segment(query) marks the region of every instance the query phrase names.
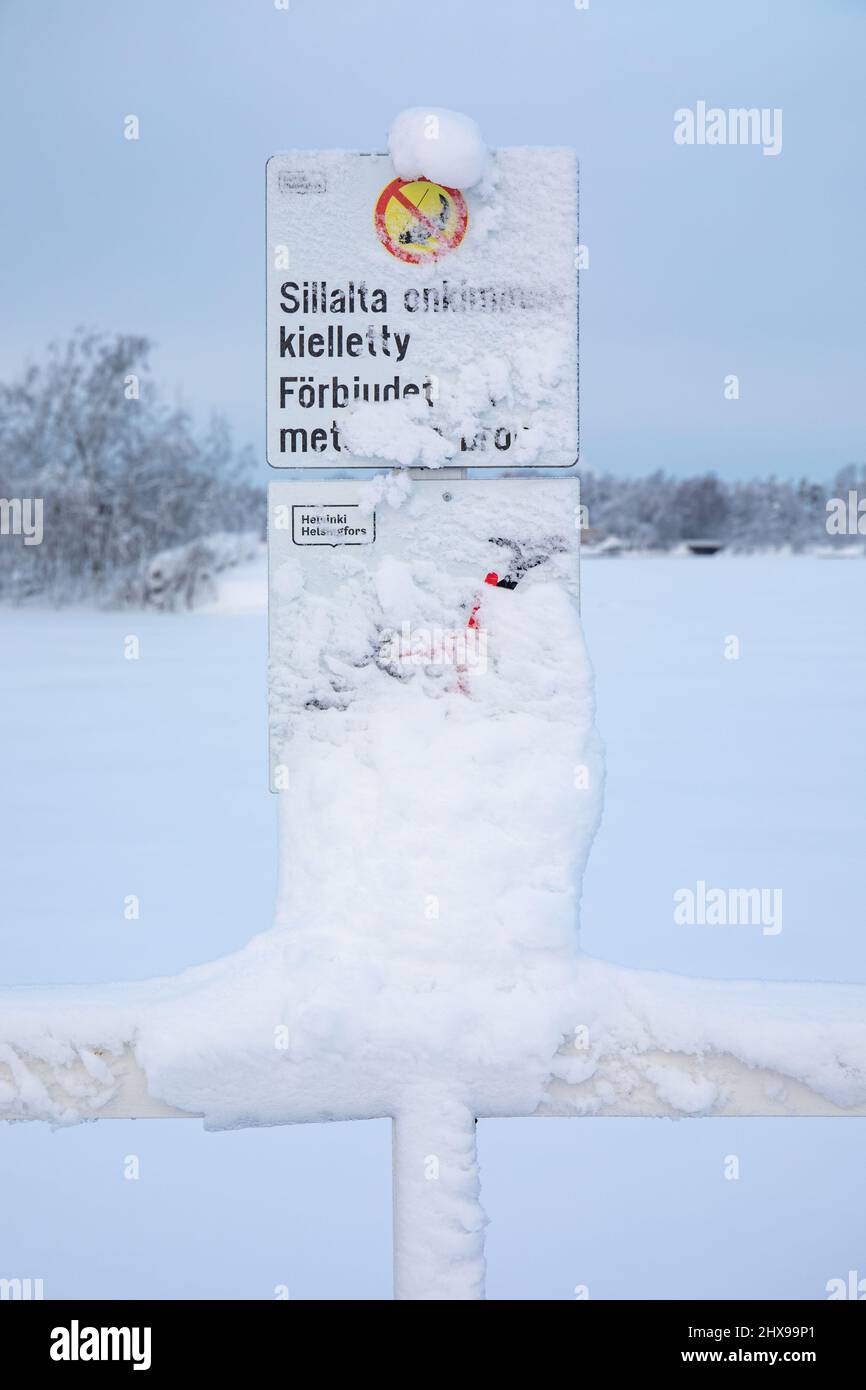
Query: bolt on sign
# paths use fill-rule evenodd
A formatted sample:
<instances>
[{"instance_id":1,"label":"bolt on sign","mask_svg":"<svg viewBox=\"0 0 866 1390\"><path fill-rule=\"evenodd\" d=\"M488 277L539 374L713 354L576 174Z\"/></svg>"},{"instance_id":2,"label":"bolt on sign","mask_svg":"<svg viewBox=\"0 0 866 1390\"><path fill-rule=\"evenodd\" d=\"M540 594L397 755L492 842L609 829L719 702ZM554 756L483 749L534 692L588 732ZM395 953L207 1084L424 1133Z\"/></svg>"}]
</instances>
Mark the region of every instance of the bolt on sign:
<instances>
[{"instance_id":1,"label":"bolt on sign","mask_svg":"<svg viewBox=\"0 0 866 1390\"><path fill-rule=\"evenodd\" d=\"M460 190L422 178L397 179L389 155L296 151L272 157L267 166L267 431L269 464L284 469L385 469L401 466L528 470L572 467L578 458L577 293L577 165L573 152L563 149L504 149L493 153L491 174L482 189Z\"/></svg>"}]
</instances>

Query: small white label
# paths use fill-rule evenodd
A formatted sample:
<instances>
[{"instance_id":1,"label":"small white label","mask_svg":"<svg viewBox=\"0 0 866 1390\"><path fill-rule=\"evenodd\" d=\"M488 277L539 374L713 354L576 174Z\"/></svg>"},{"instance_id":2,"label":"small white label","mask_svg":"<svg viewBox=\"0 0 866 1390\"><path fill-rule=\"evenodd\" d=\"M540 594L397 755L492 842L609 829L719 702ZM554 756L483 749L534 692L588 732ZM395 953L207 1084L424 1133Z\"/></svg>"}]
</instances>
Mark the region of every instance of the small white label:
<instances>
[{"instance_id":1,"label":"small white label","mask_svg":"<svg viewBox=\"0 0 866 1390\"><path fill-rule=\"evenodd\" d=\"M287 194L324 194L327 189L327 182L323 173L316 171L292 170L281 170L278 177L278 185L280 193Z\"/></svg>"},{"instance_id":2,"label":"small white label","mask_svg":"<svg viewBox=\"0 0 866 1390\"><path fill-rule=\"evenodd\" d=\"M292 539L296 545L325 545L329 546L370 544L375 541L376 533L375 511L365 509L359 504L331 505L323 506L312 505L292 505Z\"/></svg>"}]
</instances>

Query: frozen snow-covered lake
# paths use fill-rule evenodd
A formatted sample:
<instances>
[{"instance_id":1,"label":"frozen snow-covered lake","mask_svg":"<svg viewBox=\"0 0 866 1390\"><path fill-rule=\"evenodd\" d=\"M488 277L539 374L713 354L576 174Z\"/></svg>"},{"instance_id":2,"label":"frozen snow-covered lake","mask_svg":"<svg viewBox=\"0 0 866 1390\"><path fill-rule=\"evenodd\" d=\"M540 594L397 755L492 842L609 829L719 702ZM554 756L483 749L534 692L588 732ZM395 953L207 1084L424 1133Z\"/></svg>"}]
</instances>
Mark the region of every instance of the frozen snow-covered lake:
<instances>
[{"instance_id":1,"label":"frozen snow-covered lake","mask_svg":"<svg viewBox=\"0 0 866 1390\"><path fill-rule=\"evenodd\" d=\"M599 725L608 750L607 806L584 886L583 945L588 952L624 964L699 976L866 980L862 926L862 848L866 826L866 565L813 558L658 558L593 559L584 563L584 621L598 680ZM269 924L275 881L276 814L266 786L264 571L234 574L220 610L184 616L3 611L0 979L4 984L142 978L220 956ZM822 1296L826 1280L866 1267L860 1186L866 1131L863 1121L713 1121L673 1125L659 1121L486 1121L480 1128L491 1297L569 1298L581 1283L596 1297ZM17 1197L0 1221L0 1277L42 1277L47 1296L265 1297L285 1283L294 1297L390 1297L390 1127L375 1123L208 1135L194 1122L109 1122L53 1135L40 1125L0 1129L0 1183ZM784 930L674 924L673 893L700 880L712 886L781 888ZM740 1156L740 1181L723 1179L724 1159ZM129 1153L141 1158L141 1179L123 1180ZM139 637L140 660L124 659L124 638ZM139 920L126 920L123 901L136 894Z\"/></svg>"}]
</instances>

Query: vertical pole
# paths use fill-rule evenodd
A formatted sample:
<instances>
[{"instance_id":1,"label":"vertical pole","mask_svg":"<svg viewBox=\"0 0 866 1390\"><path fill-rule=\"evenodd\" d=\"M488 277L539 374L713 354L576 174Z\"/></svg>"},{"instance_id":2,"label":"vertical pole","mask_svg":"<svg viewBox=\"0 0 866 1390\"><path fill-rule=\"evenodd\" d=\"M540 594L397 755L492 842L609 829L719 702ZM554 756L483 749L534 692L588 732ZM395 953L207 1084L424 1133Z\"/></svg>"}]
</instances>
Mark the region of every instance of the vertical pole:
<instances>
[{"instance_id":1,"label":"vertical pole","mask_svg":"<svg viewBox=\"0 0 866 1390\"><path fill-rule=\"evenodd\" d=\"M475 1300L484 1298L485 1261L483 1232L487 1220L481 1207L475 1119L469 1107L449 1096L444 1097L433 1089L398 1111L393 1120L393 1201L394 1295L396 1300Z\"/></svg>"}]
</instances>

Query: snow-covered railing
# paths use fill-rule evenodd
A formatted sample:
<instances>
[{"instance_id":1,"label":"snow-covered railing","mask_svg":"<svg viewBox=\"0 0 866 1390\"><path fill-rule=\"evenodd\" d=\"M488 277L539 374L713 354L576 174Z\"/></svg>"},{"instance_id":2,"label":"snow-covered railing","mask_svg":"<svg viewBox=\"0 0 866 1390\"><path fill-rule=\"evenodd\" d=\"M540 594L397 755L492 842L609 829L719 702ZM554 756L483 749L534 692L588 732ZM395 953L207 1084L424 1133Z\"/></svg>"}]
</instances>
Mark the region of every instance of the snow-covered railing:
<instances>
[{"instance_id":1,"label":"snow-covered railing","mask_svg":"<svg viewBox=\"0 0 866 1390\"><path fill-rule=\"evenodd\" d=\"M575 1028L549 1060L548 1076L499 1086L485 1082L488 1103L480 1103L470 1081L458 1086L427 1078L407 1086L398 1064L375 1066L376 1086L363 1056L322 1064L313 1056L292 1057L262 1025L262 1006L239 982L232 997L218 966L191 971L177 980L87 990L67 987L10 989L0 993L0 1115L9 1120L42 1119L61 1125L97 1118L203 1118L209 1126L237 1123L246 1105L248 1123L392 1116L394 1123L395 1295L407 1299L476 1298L484 1295L483 1216L475 1137L475 1120L493 1116L866 1116L866 987L701 981L622 969L583 957L575 962L573 985ZM219 1019L222 1045L215 1049L211 1018ZM288 1015L280 1027L291 1037L296 1019Z\"/></svg>"},{"instance_id":2,"label":"snow-covered railing","mask_svg":"<svg viewBox=\"0 0 866 1390\"><path fill-rule=\"evenodd\" d=\"M509 1096L507 1114L578 1116L787 1116L866 1115L866 986L706 981L624 969L583 957L576 963L574 999L585 1015L550 1060L548 1079L521 1109ZM185 994L170 980L148 985L106 986L90 991L66 987L8 989L0 993L0 1117L12 1120L38 1119L63 1124L94 1118L203 1117L218 1127L231 1086L213 1076L224 1060L212 1052L212 1041L181 1025ZM279 1100L287 1120L328 1117L328 1078L318 1073L315 1100L308 1093L309 1061L288 1062L281 1070ZM264 1038L237 1063L249 1082L273 1072L274 1039ZM346 1094L345 1076L334 1077L333 1093ZM243 1005L233 1022L255 1028L255 1017L243 1019ZM400 1098L399 1076L394 1073L394 1098ZM394 1111L374 1106L376 1117Z\"/></svg>"}]
</instances>

